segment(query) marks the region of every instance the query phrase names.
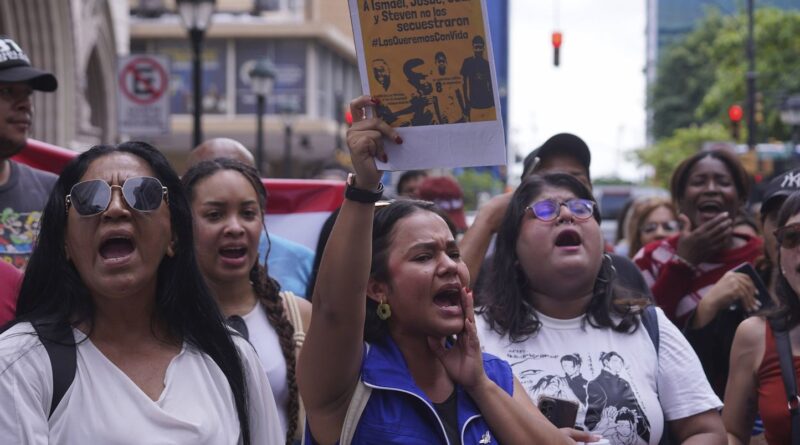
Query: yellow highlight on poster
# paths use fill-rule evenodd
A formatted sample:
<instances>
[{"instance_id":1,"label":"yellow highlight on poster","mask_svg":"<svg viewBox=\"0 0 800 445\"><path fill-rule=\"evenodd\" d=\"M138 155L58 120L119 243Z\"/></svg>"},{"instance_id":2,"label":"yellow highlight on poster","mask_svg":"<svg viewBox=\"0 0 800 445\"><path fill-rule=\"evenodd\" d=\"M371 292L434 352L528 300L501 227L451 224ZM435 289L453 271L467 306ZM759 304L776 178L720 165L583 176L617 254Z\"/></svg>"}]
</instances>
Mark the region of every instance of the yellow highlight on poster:
<instances>
[{"instance_id":1,"label":"yellow highlight on poster","mask_svg":"<svg viewBox=\"0 0 800 445\"><path fill-rule=\"evenodd\" d=\"M372 96L381 100L376 113L393 127L412 127L497 120L497 115L489 50L480 0L358 0L358 11L365 62L369 76L369 85Z\"/></svg>"}]
</instances>

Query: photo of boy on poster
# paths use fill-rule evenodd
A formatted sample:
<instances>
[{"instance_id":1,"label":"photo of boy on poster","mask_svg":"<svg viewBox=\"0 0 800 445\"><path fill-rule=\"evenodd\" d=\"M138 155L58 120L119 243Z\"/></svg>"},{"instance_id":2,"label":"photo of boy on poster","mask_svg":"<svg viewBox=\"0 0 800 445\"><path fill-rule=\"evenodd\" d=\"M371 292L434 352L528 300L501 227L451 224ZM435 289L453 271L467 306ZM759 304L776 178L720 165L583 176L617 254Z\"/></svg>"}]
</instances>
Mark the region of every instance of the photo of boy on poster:
<instances>
[{"instance_id":1,"label":"photo of boy on poster","mask_svg":"<svg viewBox=\"0 0 800 445\"><path fill-rule=\"evenodd\" d=\"M438 51L434 57L436 68L436 74L433 80L435 87L434 95L437 99L440 111L440 123L458 123L467 122L469 115L462 91L462 82L460 76L451 74L447 72L448 64L446 54L442 51Z\"/></svg>"},{"instance_id":2,"label":"photo of boy on poster","mask_svg":"<svg viewBox=\"0 0 800 445\"><path fill-rule=\"evenodd\" d=\"M485 42L483 36L477 35L472 39L473 55L474 56L464 59L460 72L463 79L463 89L466 101L466 107L471 121L475 121L486 120L485 114L494 108L494 100L490 68L489 62L483 56L485 48Z\"/></svg>"}]
</instances>

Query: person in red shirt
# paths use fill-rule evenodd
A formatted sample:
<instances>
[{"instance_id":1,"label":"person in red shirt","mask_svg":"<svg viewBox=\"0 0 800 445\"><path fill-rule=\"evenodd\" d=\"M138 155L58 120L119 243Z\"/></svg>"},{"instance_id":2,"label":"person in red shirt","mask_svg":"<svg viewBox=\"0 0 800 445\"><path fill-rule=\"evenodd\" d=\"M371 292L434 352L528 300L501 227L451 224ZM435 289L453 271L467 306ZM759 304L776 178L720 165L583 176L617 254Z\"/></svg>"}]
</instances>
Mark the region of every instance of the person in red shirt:
<instances>
[{"instance_id":1,"label":"person in red shirt","mask_svg":"<svg viewBox=\"0 0 800 445\"><path fill-rule=\"evenodd\" d=\"M19 287L23 274L19 269L4 261L0 261L0 328L14 318Z\"/></svg>"}]
</instances>

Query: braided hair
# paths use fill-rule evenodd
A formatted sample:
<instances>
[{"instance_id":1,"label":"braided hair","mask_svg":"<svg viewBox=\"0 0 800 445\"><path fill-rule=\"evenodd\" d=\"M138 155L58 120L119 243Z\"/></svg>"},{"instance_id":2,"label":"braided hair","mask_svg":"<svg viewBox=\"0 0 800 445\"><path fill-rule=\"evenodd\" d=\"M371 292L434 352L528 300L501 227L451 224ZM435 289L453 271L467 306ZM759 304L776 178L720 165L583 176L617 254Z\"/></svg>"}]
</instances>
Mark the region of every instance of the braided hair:
<instances>
[{"instance_id":1,"label":"braided hair","mask_svg":"<svg viewBox=\"0 0 800 445\"><path fill-rule=\"evenodd\" d=\"M294 339L295 330L287 316L279 293L280 289L278 282L269 276L265 267L256 262L250 272L250 278L256 295L266 313L270 324L275 330L278 336L280 347L286 363L286 377L289 394L286 406L287 418L287 433L286 440L287 445L292 444L299 425L299 393L296 378L296 364L297 360ZM286 298L296 298L290 293Z\"/></svg>"},{"instance_id":2,"label":"braided hair","mask_svg":"<svg viewBox=\"0 0 800 445\"><path fill-rule=\"evenodd\" d=\"M297 360L294 339L295 330L287 316L280 294L280 284L268 275L267 269L256 261L249 273L249 278L259 302L264 309L270 324L276 331L283 356L286 363L286 378L289 395L285 408L287 413L287 428L286 441L287 445L294 443L294 438L299 426L299 413L300 403L299 394L296 378L296 364ZM194 200L194 187L203 179L223 170L231 170L242 174L252 186L256 193L262 215L266 209L267 193L256 170L250 166L235 160L224 158L218 158L213 160L203 161L194 166L183 176L182 181L190 200ZM262 224L270 247L269 236L262 216ZM269 252L269 247L264 258L264 265Z\"/></svg>"}]
</instances>

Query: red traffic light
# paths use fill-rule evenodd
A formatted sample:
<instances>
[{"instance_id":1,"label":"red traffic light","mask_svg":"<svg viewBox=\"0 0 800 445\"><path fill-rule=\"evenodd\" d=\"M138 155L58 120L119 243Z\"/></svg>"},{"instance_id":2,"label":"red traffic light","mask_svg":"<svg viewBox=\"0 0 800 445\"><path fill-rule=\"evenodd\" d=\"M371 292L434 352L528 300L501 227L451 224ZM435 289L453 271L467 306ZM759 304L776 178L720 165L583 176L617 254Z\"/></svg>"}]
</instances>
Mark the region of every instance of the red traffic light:
<instances>
[{"instance_id":1,"label":"red traffic light","mask_svg":"<svg viewBox=\"0 0 800 445\"><path fill-rule=\"evenodd\" d=\"M728 111L728 115L731 121L737 123L741 121L743 116L743 110L741 106L737 104L734 104L729 107Z\"/></svg>"},{"instance_id":2,"label":"red traffic light","mask_svg":"<svg viewBox=\"0 0 800 445\"><path fill-rule=\"evenodd\" d=\"M557 49L561 47L562 41L562 33L558 31L554 31L552 34L551 38L553 47Z\"/></svg>"}]
</instances>

